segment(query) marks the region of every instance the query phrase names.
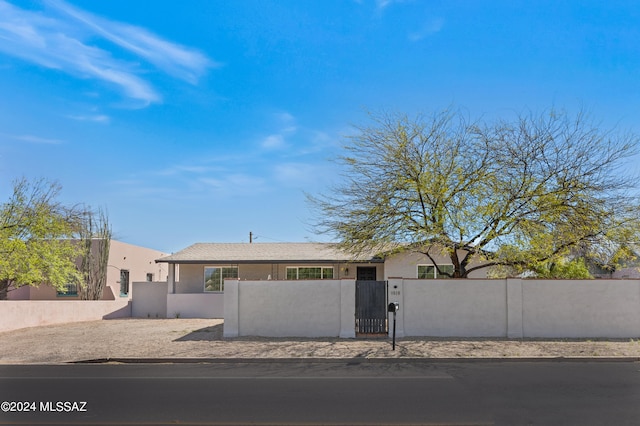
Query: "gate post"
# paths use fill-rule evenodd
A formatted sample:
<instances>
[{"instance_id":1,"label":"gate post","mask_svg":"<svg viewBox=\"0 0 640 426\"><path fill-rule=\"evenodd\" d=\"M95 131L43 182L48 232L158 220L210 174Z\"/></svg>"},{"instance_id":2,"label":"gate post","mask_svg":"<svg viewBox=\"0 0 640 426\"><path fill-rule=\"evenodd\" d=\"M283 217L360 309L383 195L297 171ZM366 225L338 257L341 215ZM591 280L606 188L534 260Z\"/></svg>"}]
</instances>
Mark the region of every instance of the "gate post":
<instances>
[{"instance_id":1,"label":"gate post","mask_svg":"<svg viewBox=\"0 0 640 426\"><path fill-rule=\"evenodd\" d=\"M240 283L238 279L225 279L224 296L224 314L223 337L237 337L240 335L239 326L239 321L241 313L239 311L239 287Z\"/></svg>"},{"instance_id":2,"label":"gate post","mask_svg":"<svg viewBox=\"0 0 640 426\"><path fill-rule=\"evenodd\" d=\"M340 299L340 331L339 338L355 338L354 320L355 316L355 280L351 279L342 279L340 282L340 292L341 290Z\"/></svg>"},{"instance_id":3,"label":"gate post","mask_svg":"<svg viewBox=\"0 0 640 426\"><path fill-rule=\"evenodd\" d=\"M506 279L507 309L507 318L506 337L512 339L524 337L523 310L523 288L522 279L512 278Z\"/></svg>"},{"instance_id":4,"label":"gate post","mask_svg":"<svg viewBox=\"0 0 640 426\"><path fill-rule=\"evenodd\" d=\"M395 319L397 327L396 332L396 337L404 337L405 335L404 325L405 313L407 312L405 303L404 302L404 280L401 278L388 278L388 303L399 303L401 308L397 314ZM388 319L390 325L394 319L392 312L388 313L389 318Z\"/></svg>"}]
</instances>

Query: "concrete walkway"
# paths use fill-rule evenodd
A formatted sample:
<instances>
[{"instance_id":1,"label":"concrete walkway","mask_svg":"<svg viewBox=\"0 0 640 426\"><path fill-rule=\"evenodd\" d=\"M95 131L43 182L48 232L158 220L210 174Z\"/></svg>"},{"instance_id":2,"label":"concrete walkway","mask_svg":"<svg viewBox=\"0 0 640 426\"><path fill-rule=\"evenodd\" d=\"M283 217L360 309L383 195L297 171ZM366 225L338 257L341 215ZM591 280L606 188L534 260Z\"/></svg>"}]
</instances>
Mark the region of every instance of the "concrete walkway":
<instances>
[{"instance_id":1,"label":"concrete walkway","mask_svg":"<svg viewBox=\"0 0 640 426\"><path fill-rule=\"evenodd\" d=\"M391 339L277 338L248 337L228 339L222 337L222 320L202 319L118 319L36 327L0 333L0 364L28 364L61 363L91 360L170 360L197 361L207 359L354 359L417 358L425 359L496 358L500 359L555 358L640 359L640 341L632 339L616 340L531 340L432 338L404 338L397 341L396 350L392 352Z\"/></svg>"}]
</instances>

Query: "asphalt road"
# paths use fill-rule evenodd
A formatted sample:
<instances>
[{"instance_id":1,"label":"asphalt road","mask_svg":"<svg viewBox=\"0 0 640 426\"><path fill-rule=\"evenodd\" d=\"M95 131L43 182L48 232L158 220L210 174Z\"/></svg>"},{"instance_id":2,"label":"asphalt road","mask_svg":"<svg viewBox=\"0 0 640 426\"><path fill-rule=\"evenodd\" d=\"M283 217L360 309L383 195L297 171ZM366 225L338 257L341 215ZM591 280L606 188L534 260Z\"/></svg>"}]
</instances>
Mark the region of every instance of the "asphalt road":
<instances>
[{"instance_id":1,"label":"asphalt road","mask_svg":"<svg viewBox=\"0 0 640 426\"><path fill-rule=\"evenodd\" d=\"M356 424L559 425L640 425L640 362L462 362L458 363L381 361L375 362L332 361L328 362L249 362L202 364L135 364L0 366L0 424L144 424Z\"/></svg>"}]
</instances>

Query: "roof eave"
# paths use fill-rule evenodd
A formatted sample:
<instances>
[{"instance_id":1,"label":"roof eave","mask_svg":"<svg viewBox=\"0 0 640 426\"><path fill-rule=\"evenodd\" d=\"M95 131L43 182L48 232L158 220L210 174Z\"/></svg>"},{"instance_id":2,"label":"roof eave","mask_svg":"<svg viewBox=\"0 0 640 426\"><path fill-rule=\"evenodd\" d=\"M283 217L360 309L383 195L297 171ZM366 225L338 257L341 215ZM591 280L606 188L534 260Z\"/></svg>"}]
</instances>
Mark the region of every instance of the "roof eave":
<instances>
[{"instance_id":1,"label":"roof eave","mask_svg":"<svg viewBox=\"0 0 640 426\"><path fill-rule=\"evenodd\" d=\"M384 259L377 258L375 259L336 259L332 260L294 259L253 260L235 260L211 259L207 260L203 259L197 260L155 259L155 263L184 264L260 264L289 263L324 264L347 263L384 263Z\"/></svg>"}]
</instances>

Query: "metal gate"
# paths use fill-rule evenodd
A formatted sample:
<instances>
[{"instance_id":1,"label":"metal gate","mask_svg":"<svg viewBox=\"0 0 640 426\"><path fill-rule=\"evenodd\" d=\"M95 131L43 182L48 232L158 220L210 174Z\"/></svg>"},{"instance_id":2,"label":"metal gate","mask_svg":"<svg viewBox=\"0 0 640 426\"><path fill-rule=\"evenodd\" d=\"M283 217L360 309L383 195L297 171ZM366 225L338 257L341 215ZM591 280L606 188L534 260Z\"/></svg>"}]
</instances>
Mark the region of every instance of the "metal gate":
<instances>
[{"instance_id":1,"label":"metal gate","mask_svg":"<svg viewBox=\"0 0 640 426\"><path fill-rule=\"evenodd\" d=\"M356 283L356 334L388 334L387 317L387 281L380 281L358 280Z\"/></svg>"}]
</instances>

